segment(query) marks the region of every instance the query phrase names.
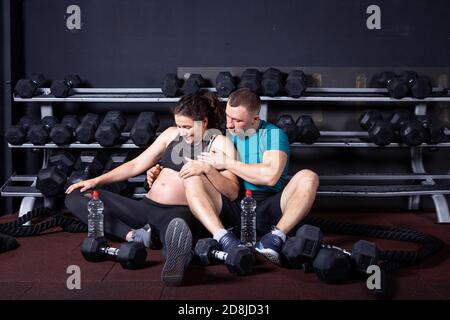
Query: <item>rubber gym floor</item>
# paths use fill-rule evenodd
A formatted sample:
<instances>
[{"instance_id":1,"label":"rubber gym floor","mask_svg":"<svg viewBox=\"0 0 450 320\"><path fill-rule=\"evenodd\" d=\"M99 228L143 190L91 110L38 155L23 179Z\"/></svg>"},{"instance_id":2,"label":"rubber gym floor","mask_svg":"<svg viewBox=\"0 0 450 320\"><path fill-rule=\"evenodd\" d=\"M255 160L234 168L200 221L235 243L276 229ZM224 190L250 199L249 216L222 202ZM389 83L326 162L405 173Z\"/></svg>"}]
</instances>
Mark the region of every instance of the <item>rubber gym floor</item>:
<instances>
[{"instance_id":1,"label":"rubber gym floor","mask_svg":"<svg viewBox=\"0 0 450 320\"><path fill-rule=\"evenodd\" d=\"M85 233L67 233L55 228L37 236L22 238L18 238L20 248L0 254L0 300L34 299L129 299L146 300L171 299L180 300L235 299L244 300L248 299L347 300L375 299L368 291L364 280L350 279L341 284L328 285L320 282L314 274L306 274L302 271L281 268L272 264L256 253L256 264L251 275L243 277L237 277L229 274L225 266L219 265L205 267L191 263L181 287L166 287L160 280L160 275L163 265L162 251L148 251L148 266L140 270L126 270L114 261L91 263L84 260L80 252L80 246L85 236ZM410 228L436 236L444 241L445 246L439 253L418 264L389 273L388 299L408 299L443 300L450 299L450 228L449 224L440 225L435 223L435 214L431 212L427 213L371 213L314 212L310 214L338 221ZM81 289L68 290L66 283L69 276L66 269L71 265L78 265L81 271ZM414 250L418 247L412 243L374 239L366 239L375 241L381 250L394 249ZM325 242L350 249L352 244L360 239L348 236L325 234ZM0 223L12 220L14 215L1 217Z\"/></svg>"}]
</instances>

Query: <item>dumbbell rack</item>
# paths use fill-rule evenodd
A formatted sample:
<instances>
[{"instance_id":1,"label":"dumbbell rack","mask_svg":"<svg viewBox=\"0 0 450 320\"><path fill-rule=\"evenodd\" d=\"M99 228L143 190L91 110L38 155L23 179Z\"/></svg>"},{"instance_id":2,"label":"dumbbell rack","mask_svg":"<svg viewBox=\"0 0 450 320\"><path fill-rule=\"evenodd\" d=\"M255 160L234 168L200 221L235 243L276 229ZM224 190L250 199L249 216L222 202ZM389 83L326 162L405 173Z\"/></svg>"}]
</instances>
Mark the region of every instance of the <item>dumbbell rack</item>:
<instances>
[{"instance_id":1,"label":"dumbbell rack","mask_svg":"<svg viewBox=\"0 0 450 320\"><path fill-rule=\"evenodd\" d=\"M328 181L371 181L378 180L385 181L416 180L421 181L421 185L398 185L376 186L346 185L339 184L329 185L320 185L318 192L318 196L357 196L388 197L409 196L408 210L418 210L420 205L420 197L426 195L432 197L436 211L438 223L450 223L450 215L445 195L450 193L450 186L436 182L442 180L450 180L450 175L433 175L427 174L423 164L422 151L424 147L431 147L427 144L423 144L416 147L410 147L403 144L393 143L387 146L381 147L373 143L363 142L358 138L367 134L360 131L322 131L320 139L312 145L300 143L292 143L290 147L361 148L392 148L405 147L410 148L411 165L413 173L409 175L401 174L380 175L362 174L350 175L320 176L321 182ZM262 105L260 115L262 119L266 120L270 101L282 101L298 103L315 101L320 102L380 102L415 105L415 115L426 115L428 102L450 102L450 91L434 87L432 96L421 100L412 98L394 99L386 96L386 89L355 88L307 88L305 94L299 98L283 97L261 97ZM14 96L14 102L32 102L40 104L42 118L53 114L52 103L61 102L103 102L120 103L127 102L176 103L180 98L169 98L164 96L160 88L78 88L74 90L74 94L66 98L56 98L50 94L50 88L42 88L39 96L27 99ZM36 176L13 174L4 184L1 189L1 196L23 197L19 212L19 216L23 215L33 209L36 198L44 196L35 188ZM43 168L46 167L49 154L48 150L56 148L104 148L97 143L85 144L76 142L66 146L58 146L52 142L38 147L30 143L19 145L8 145L13 148L44 149ZM130 141L112 148L140 148ZM132 196L138 198L145 195L144 189L138 186ZM142 175L129 179L129 182L143 183L146 176ZM430 146L434 147L450 147L450 142L445 142ZM52 206L52 199L43 198L47 206ZM27 182L30 186L14 186L18 182ZM215 91L214 87L206 89L210 91ZM226 102L226 97L219 99ZM349 135L356 138L349 139Z\"/></svg>"}]
</instances>

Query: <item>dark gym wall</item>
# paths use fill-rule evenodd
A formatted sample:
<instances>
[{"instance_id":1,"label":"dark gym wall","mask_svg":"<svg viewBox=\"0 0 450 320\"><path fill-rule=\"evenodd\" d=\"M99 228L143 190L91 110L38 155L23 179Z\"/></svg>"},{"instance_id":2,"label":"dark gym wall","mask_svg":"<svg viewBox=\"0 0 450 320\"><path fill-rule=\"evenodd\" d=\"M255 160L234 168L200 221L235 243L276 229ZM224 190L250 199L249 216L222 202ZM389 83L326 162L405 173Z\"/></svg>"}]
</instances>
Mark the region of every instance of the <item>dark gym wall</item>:
<instances>
[{"instance_id":1,"label":"dark gym wall","mask_svg":"<svg viewBox=\"0 0 450 320\"><path fill-rule=\"evenodd\" d=\"M61 77L68 72L76 71L94 86L157 86L166 72L175 72L177 67L240 66L258 65L297 66L450 66L450 28L447 20L450 15L450 3L445 0L426 1L396 0L377 1L345 0L334 1L270 0L224 1L198 0L193 1L177 0L158 1L138 0L130 1L112 0L23 0L23 11L25 55L25 72L45 72L50 78ZM69 5L78 5L81 12L81 30L69 31L66 26L66 20L70 15L65 12ZM367 6L377 4L381 10L381 30L367 30Z\"/></svg>"}]
</instances>

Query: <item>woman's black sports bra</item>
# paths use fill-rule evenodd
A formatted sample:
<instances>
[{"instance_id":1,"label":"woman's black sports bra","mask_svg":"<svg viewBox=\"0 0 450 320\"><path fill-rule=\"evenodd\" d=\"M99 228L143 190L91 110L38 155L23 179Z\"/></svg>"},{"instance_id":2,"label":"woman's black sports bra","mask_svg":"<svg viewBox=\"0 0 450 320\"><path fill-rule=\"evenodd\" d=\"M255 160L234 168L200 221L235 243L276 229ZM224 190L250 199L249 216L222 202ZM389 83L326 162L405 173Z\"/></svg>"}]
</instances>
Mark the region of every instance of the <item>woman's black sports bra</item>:
<instances>
[{"instance_id":1,"label":"woman's black sports bra","mask_svg":"<svg viewBox=\"0 0 450 320\"><path fill-rule=\"evenodd\" d=\"M209 152L212 144L217 135L213 135L209 140L202 140L201 145L200 143L196 145L187 143L181 136L177 135L177 137L172 141L169 144L159 163L163 167L172 169L176 171L180 171L183 166L186 162L185 157L191 159L196 160L198 155L202 152Z\"/></svg>"}]
</instances>

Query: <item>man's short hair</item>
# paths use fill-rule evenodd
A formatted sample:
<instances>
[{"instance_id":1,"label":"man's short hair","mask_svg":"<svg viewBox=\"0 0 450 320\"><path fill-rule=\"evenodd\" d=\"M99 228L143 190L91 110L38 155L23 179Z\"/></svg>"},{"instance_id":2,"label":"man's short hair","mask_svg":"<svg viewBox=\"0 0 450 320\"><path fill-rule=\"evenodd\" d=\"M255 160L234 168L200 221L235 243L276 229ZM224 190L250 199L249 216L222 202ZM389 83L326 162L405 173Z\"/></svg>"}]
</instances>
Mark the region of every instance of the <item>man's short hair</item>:
<instances>
[{"instance_id":1,"label":"man's short hair","mask_svg":"<svg viewBox=\"0 0 450 320\"><path fill-rule=\"evenodd\" d=\"M244 106L251 113L259 113L261 106L261 101L258 95L246 88L242 88L233 92L229 97L228 104L232 107Z\"/></svg>"}]
</instances>

